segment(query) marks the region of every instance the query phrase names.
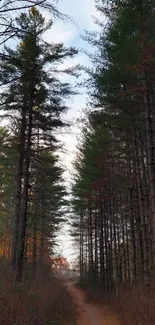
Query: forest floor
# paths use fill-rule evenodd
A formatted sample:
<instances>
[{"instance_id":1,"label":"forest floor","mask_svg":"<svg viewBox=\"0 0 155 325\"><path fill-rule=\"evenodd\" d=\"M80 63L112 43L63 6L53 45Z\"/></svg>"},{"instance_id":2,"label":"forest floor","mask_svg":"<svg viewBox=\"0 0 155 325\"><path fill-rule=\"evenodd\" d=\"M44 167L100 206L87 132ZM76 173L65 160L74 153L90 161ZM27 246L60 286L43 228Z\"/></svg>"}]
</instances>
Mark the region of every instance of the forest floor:
<instances>
[{"instance_id":1,"label":"forest floor","mask_svg":"<svg viewBox=\"0 0 155 325\"><path fill-rule=\"evenodd\" d=\"M77 288L75 284L72 282L65 283L65 287L66 286L68 291L73 298L73 301L76 303L78 311L78 316L77 325L120 325L120 323L117 317L112 310L110 310L108 306L103 306L99 304L91 303L87 301L85 293L81 290Z\"/></svg>"},{"instance_id":2,"label":"forest floor","mask_svg":"<svg viewBox=\"0 0 155 325\"><path fill-rule=\"evenodd\" d=\"M38 271L35 280L28 279L29 273L23 282L15 285L13 278L12 271L8 264L0 264L0 325L75 325L77 317L77 309L70 294L62 284L56 279L52 279L49 273Z\"/></svg>"},{"instance_id":3,"label":"forest floor","mask_svg":"<svg viewBox=\"0 0 155 325\"><path fill-rule=\"evenodd\" d=\"M119 292L117 298L114 292L109 293L106 294L102 291L100 289L96 290L88 289L84 293L75 286L70 284L68 287L68 290L73 297L74 297L79 310L79 321L78 325L97 325L101 324L106 325L155 325L155 284L151 284L149 287L144 285L130 287L126 285L126 286L119 288Z\"/></svg>"}]
</instances>

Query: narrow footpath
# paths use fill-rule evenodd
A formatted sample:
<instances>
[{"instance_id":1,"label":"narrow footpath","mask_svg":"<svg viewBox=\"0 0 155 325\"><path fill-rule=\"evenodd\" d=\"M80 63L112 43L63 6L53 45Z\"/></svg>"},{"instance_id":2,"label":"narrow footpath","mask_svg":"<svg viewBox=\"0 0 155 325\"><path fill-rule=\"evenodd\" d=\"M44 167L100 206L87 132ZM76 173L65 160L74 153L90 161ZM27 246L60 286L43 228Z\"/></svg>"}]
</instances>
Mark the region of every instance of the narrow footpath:
<instances>
[{"instance_id":1,"label":"narrow footpath","mask_svg":"<svg viewBox=\"0 0 155 325\"><path fill-rule=\"evenodd\" d=\"M81 290L76 288L75 284L70 282L71 283L66 283L65 285L68 291L72 296L77 306L78 310L78 320L77 324L80 325L121 325L117 318L113 315L112 315L99 305L88 303L86 300L84 292Z\"/></svg>"}]
</instances>

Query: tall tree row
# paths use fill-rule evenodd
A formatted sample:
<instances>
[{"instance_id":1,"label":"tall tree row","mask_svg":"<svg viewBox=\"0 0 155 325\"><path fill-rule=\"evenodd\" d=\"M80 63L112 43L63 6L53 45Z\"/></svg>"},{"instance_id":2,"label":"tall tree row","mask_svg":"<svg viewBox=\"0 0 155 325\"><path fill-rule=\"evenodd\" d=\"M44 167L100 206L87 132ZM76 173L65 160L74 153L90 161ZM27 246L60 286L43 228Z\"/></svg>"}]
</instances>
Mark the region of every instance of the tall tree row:
<instances>
[{"instance_id":1,"label":"tall tree row","mask_svg":"<svg viewBox=\"0 0 155 325\"><path fill-rule=\"evenodd\" d=\"M97 48L93 63L97 65L90 73L90 97L92 112L87 114L87 120L84 124L81 141L75 165L75 177L73 187L73 206L75 213L75 218L73 222L74 232L79 243L79 257L81 280L90 285L90 283L108 290L115 288L116 292L122 282L137 283L149 283L154 280L155 272L155 157L154 149L155 137L155 86L154 74L155 64L155 29L154 24L155 18L154 5L153 1L145 0L126 0L124 1L97 1L98 9L107 16L107 24L101 32L100 37L96 42Z\"/></svg>"},{"instance_id":2,"label":"tall tree row","mask_svg":"<svg viewBox=\"0 0 155 325\"><path fill-rule=\"evenodd\" d=\"M2 174L6 182L5 171L6 167L10 184L7 186L10 190L5 197L9 203L8 210L12 198L13 205L7 218L7 211L5 215L6 223L9 222L10 228L6 224L6 232L9 228L11 241L8 254L12 261L12 264L16 272L16 279L21 281L23 273L23 262L28 259L31 250L34 273L38 259L42 264L46 256L50 255L51 247L62 219L61 212L66 203L65 200L66 193L62 179L63 170L60 166L56 151L60 148L55 135L55 130L60 131L65 125L62 120L62 115L67 109L66 102L66 98L74 93L71 88L69 83L61 81L60 74L76 74L75 70L71 69L63 71L59 71L59 65L63 63L65 59L72 58L76 53L75 48L66 48L61 44L47 43L43 41L43 36L47 29L52 27L52 20L46 23L45 20L34 4L29 10L22 13L13 21L16 28L16 39L18 43L15 50L5 45L0 56L0 79L2 87L0 97L2 115L10 122L9 126L11 130L4 129L4 139L2 139L2 151L5 146L5 137L8 142L6 146L7 154L2 152L2 159L10 161L11 167L10 171L4 161L2 164ZM3 231L3 246L6 246L5 231ZM3 187L6 184L2 182L2 196L4 193ZM11 165L12 154L14 158ZM31 249L27 248L31 245Z\"/></svg>"},{"instance_id":3,"label":"tall tree row","mask_svg":"<svg viewBox=\"0 0 155 325\"><path fill-rule=\"evenodd\" d=\"M37 266L48 264L51 264L50 256L55 252L57 241L57 235L60 227L63 221L62 213L63 209L66 205L65 197L66 193L63 183L63 170L59 165L58 156L50 149L42 148L37 159L33 163L30 169L30 175L28 203L27 219L27 223L23 258L25 263L27 262L33 272L32 274L35 275ZM18 155L18 148L15 137L5 128L1 128L1 154L0 158L1 174L0 220L0 255L1 261L11 261L12 257L13 221L15 197L17 159Z\"/></svg>"}]
</instances>

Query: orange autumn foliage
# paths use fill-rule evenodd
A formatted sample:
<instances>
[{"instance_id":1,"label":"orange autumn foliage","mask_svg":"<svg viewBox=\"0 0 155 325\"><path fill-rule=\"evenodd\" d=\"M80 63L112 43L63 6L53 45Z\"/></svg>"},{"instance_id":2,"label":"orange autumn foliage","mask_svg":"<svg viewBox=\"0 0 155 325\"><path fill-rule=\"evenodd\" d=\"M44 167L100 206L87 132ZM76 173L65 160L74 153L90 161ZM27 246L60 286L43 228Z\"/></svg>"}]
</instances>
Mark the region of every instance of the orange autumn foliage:
<instances>
[{"instance_id":1,"label":"orange autumn foliage","mask_svg":"<svg viewBox=\"0 0 155 325\"><path fill-rule=\"evenodd\" d=\"M9 234L3 236L0 240L0 258L5 258L3 259L11 260L11 249L12 239L12 235L11 233L7 233ZM26 241L25 248L26 248L25 253L25 259L26 261L31 263L33 260L33 248L34 242L33 237L29 236ZM47 240L45 243L44 241L44 247L43 251L44 255L44 263L50 265L51 267L52 261L52 260L50 256L50 246ZM37 234L36 243L36 260L39 261L40 257L41 239L40 233Z\"/></svg>"},{"instance_id":2,"label":"orange autumn foliage","mask_svg":"<svg viewBox=\"0 0 155 325\"><path fill-rule=\"evenodd\" d=\"M63 256L59 256L51 259L52 261L52 269L55 270L62 269L60 270L65 270L69 268L69 264L66 258L62 257Z\"/></svg>"}]
</instances>

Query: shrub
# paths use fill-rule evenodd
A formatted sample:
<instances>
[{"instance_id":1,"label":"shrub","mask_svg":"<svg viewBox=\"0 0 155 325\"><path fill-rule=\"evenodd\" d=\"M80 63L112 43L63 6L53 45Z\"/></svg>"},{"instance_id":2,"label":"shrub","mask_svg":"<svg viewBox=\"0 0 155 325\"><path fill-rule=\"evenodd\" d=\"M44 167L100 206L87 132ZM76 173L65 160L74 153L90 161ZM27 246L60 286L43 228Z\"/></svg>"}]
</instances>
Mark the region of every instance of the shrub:
<instances>
[{"instance_id":1,"label":"shrub","mask_svg":"<svg viewBox=\"0 0 155 325\"><path fill-rule=\"evenodd\" d=\"M69 325L75 324L75 312L71 297L64 287L56 280L47 278L46 274L38 270L36 278L32 283L28 282L21 283L15 286L12 280L12 275L11 268L8 267L8 264L6 267L1 265L0 272L0 280L1 278L0 287L0 324L7 325Z\"/></svg>"}]
</instances>

